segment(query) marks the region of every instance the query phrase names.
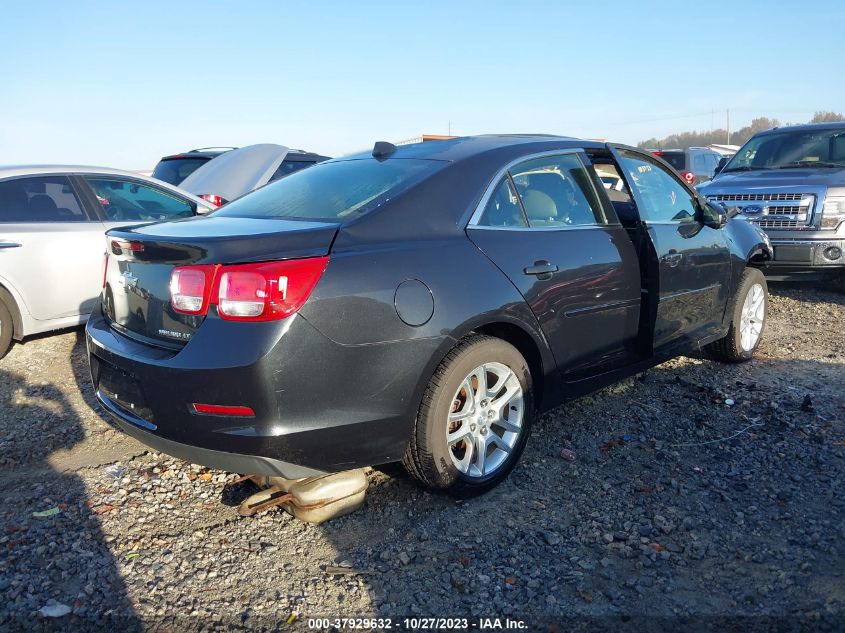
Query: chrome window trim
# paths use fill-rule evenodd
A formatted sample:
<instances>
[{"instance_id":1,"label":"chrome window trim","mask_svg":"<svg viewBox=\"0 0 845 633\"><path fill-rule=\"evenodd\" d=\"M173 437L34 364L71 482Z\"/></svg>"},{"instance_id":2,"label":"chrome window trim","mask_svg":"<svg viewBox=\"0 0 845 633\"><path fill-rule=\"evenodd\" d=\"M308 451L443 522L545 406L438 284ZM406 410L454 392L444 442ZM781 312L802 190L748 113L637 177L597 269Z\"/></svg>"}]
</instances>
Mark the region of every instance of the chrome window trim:
<instances>
[{"instance_id":1,"label":"chrome window trim","mask_svg":"<svg viewBox=\"0 0 845 633\"><path fill-rule=\"evenodd\" d=\"M509 162L497 172L488 185L467 224L466 228L489 230L543 231L554 231L578 229L588 229L621 226L619 222L598 223L590 225L582 225L551 227L529 227L487 226L478 224L489 201L502 178L514 167L522 163L541 158L575 154L585 171L588 167L581 159L580 154L585 152L584 148L569 148L567 149L548 150L541 152L524 155ZM591 177L590 181L597 199L600 198ZM600 209L601 216L605 216L604 209Z\"/></svg>"}]
</instances>

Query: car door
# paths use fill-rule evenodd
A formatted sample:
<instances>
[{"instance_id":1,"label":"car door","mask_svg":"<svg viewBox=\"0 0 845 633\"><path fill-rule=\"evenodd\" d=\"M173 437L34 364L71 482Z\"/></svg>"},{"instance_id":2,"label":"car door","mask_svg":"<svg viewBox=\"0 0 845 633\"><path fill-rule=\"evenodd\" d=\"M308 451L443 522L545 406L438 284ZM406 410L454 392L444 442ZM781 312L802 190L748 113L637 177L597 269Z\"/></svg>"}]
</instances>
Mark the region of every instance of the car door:
<instances>
[{"instance_id":1,"label":"car door","mask_svg":"<svg viewBox=\"0 0 845 633\"><path fill-rule=\"evenodd\" d=\"M102 285L103 247L104 226L98 219L89 215L71 178L65 175L50 174L6 179L0 182L0 281L22 300L21 309L40 322L89 314Z\"/></svg>"},{"instance_id":2,"label":"car door","mask_svg":"<svg viewBox=\"0 0 845 633\"><path fill-rule=\"evenodd\" d=\"M731 258L723 231L702 224L697 207L696 194L668 168L649 155L627 148L611 148L632 193L639 216L653 245L658 273L655 277L658 284L653 338L655 352L665 351L676 345L697 343L720 330L729 294L726 280L730 279Z\"/></svg>"},{"instance_id":3,"label":"car door","mask_svg":"<svg viewBox=\"0 0 845 633\"><path fill-rule=\"evenodd\" d=\"M640 283L637 255L613 211L598 194L599 181L585 166L589 161L582 152L573 150L526 158L507 167L491 184L467 228L468 237L496 264L518 289L535 314L553 351L557 365L565 380L575 382L634 360L640 304Z\"/></svg>"}]
</instances>

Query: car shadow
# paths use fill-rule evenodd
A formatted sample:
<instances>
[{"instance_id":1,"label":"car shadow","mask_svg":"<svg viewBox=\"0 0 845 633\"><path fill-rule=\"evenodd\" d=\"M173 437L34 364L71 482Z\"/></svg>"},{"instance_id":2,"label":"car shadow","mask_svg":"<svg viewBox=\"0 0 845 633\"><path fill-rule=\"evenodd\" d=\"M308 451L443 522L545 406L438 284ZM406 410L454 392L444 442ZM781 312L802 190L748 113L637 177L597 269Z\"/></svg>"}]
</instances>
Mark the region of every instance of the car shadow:
<instances>
[{"instance_id":1,"label":"car shadow","mask_svg":"<svg viewBox=\"0 0 845 633\"><path fill-rule=\"evenodd\" d=\"M0 367L0 488L4 491L0 519L0 630L141 630L116 561L106 542L99 517L90 505L86 484L73 467L65 468L61 457L85 441L84 424L60 387L48 381L39 381L7 368L15 350Z\"/></svg>"}]
</instances>

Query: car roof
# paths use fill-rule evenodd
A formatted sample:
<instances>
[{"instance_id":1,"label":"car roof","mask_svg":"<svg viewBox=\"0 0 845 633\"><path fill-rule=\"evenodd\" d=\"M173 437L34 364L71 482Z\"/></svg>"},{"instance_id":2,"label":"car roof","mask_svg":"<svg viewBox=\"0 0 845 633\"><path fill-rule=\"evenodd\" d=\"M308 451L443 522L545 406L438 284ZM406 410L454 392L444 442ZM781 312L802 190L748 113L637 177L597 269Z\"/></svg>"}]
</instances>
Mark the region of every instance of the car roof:
<instances>
[{"instance_id":1,"label":"car roof","mask_svg":"<svg viewBox=\"0 0 845 633\"><path fill-rule=\"evenodd\" d=\"M183 159L189 159L206 158L211 159L232 150L238 149L234 147L229 147L221 148L206 148L194 149L187 151L165 156L159 160L164 161Z\"/></svg>"},{"instance_id":2,"label":"car roof","mask_svg":"<svg viewBox=\"0 0 845 633\"><path fill-rule=\"evenodd\" d=\"M493 151L510 148L516 149L521 148L528 149L532 146L553 145L559 149L576 148L604 148L606 143L584 140L571 137L537 134L501 134L460 137L443 140L429 141L397 146L397 150L387 156L386 161L395 158L412 158L451 161L455 162ZM346 160L372 157L372 149L343 157L334 160Z\"/></svg>"},{"instance_id":3,"label":"car roof","mask_svg":"<svg viewBox=\"0 0 845 633\"><path fill-rule=\"evenodd\" d=\"M201 201L198 197L191 193L178 187L151 177L135 172L106 167L77 165L51 165L0 165L0 179L19 177L56 174L67 175L107 175L128 177L147 182L161 188L170 190L196 202Z\"/></svg>"},{"instance_id":4,"label":"car roof","mask_svg":"<svg viewBox=\"0 0 845 633\"><path fill-rule=\"evenodd\" d=\"M845 121L840 121L836 122L829 122L784 126L772 128L758 133L757 135L766 135L786 131L810 131L832 129L845 129Z\"/></svg>"},{"instance_id":5,"label":"car roof","mask_svg":"<svg viewBox=\"0 0 845 633\"><path fill-rule=\"evenodd\" d=\"M153 179L142 175L137 172L97 166L45 164L43 165L0 165L0 178L42 174L102 174L128 176L151 180Z\"/></svg>"}]
</instances>

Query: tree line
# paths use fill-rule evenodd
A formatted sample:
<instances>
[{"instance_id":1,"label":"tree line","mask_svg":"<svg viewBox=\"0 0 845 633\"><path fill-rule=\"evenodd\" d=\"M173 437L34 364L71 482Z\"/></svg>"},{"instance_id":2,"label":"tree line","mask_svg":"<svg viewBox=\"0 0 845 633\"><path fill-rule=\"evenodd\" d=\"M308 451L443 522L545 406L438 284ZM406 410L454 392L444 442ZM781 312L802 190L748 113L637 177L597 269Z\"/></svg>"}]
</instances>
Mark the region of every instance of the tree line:
<instances>
[{"instance_id":1,"label":"tree line","mask_svg":"<svg viewBox=\"0 0 845 633\"><path fill-rule=\"evenodd\" d=\"M679 148L683 149L696 146L705 146L713 144L726 144L742 145L756 133L773 127L777 127L781 125L778 119L772 119L765 117L760 117L752 120L750 125L731 132L728 140L728 131L724 129L717 129L703 132L693 131L679 133L670 135L662 139L650 138L640 142L637 146L641 148ZM833 121L845 121L845 115L830 111L817 111L809 122L814 123Z\"/></svg>"}]
</instances>

